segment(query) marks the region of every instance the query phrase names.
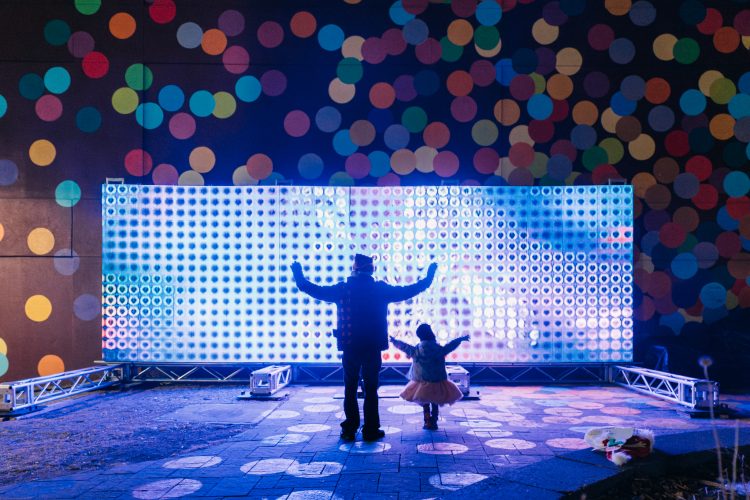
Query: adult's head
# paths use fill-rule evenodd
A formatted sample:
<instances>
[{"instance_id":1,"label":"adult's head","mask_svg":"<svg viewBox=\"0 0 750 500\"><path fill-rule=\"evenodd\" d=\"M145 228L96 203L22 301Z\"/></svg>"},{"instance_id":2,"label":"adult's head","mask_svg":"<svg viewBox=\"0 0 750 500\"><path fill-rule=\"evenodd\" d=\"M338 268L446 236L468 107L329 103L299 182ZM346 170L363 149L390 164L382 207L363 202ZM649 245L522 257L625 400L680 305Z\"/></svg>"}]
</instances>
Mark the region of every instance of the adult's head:
<instances>
[{"instance_id":1,"label":"adult's head","mask_svg":"<svg viewBox=\"0 0 750 500\"><path fill-rule=\"evenodd\" d=\"M426 341L435 340L436 338L429 324L420 324L416 332L418 338L422 341Z\"/></svg>"},{"instance_id":2,"label":"adult's head","mask_svg":"<svg viewBox=\"0 0 750 500\"><path fill-rule=\"evenodd\" d=\"M352 269L355 274L365 274L372 275L374 272L374 267L373 258L362 254L355 254L354 261Z\"/></svg>"}]
</instances>

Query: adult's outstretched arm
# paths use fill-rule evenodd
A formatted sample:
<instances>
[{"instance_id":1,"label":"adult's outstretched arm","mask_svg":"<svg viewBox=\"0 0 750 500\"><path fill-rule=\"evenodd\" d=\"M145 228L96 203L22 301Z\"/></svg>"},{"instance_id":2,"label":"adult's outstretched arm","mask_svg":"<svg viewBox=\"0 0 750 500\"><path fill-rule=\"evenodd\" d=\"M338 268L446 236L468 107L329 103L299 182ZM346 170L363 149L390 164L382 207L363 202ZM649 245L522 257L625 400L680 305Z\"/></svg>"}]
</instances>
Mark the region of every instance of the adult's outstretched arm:
<instances>
[{"instance_id":1,"label":"adult's outstretched arm","mask_svg":"<svg viewBox=\"0 0 750 500\"><path fill-rule=\"evenodd\" d=\"M413 284L404 286L387 285L387 298L389 302L398 302L410 299L428 288L432 284L437 267L437 263L431 263L428 268L427 275L422 279Z\"/></svg>"},{"instance_id":2,"label":"adult's outstretched arm","mask_svg":"<svg viewBox=\"0 0 750 500\"><path fill-rule=\"evenodd\" d=\"M340 299L341 287L337 285L323 286L315 284L306 279L302 270L302 266L298 262L294 262L291 267L295 283L298 289L316 299L328 302L335 302Z\"/></svg>"}]
</instances>

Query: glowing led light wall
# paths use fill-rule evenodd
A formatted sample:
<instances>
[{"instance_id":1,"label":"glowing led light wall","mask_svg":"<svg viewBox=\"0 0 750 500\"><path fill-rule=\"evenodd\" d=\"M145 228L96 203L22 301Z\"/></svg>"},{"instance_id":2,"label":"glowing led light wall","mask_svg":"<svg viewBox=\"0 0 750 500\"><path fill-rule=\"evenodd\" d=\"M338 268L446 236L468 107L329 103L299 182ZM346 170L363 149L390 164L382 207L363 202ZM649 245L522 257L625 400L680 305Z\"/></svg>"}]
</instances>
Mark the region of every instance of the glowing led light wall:
<instances>
[{"instance_id":1,"label":"glowing led light wall","mask_svg":"<svg viewBox=\"0 0 750 500\"><path fill-rule=\"evenodd\" d=\"M376 260L376 278L395 284L409 284L423 276L430 261L440 265L432 288L411 300L389 306L390 334L416 343L414 332L420 322L431 322L441 342L467 333L473 339L451 355L451 360L475 362L565 363L570 362L619 362L632 360L632 188L628 186L540 187L175 187L108 185L103 187L103 354L107 361L202 362L334 362L339 358L331 334L336 318L335 306L314 300L296 289L288 266L296 260L301 262L308 278L320 284L332 284L349 276L354 253L372 254ZM396 350L384 352L385 362L406 361Z\"/></svg>"}]
</instances>

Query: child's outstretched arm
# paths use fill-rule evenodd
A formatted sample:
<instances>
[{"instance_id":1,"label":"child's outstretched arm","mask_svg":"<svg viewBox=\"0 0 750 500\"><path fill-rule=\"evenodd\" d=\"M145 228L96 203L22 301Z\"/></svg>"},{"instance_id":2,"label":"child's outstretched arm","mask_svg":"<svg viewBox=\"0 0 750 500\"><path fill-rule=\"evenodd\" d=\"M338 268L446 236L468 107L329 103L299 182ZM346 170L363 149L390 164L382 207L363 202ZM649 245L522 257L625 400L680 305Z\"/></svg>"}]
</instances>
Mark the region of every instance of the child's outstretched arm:
<instances>
[{"instance_id":1,"label":"child's outstretched arm","mask_svg":"<svg viewBox=\"0 0 750 500\"><path fill-rule=\"evenodd\" d=\"M454 339L448 343L443 347L443 354L446 355L458 348L461 342L470 340L470 335L464 335L464 336Z\"/></svg>"},{"instance_id":2,"label":"child's outstretched arm","mask_svg":"<svg viewBox=\"0 0 750 500\"><path fill-rule=\"evenodd\" d=\"M404 342L397 339L390 335L390 340L396 348L400 350L405 353L409 358L413 357L416 347Z\"/></svg>"}]
</instances>

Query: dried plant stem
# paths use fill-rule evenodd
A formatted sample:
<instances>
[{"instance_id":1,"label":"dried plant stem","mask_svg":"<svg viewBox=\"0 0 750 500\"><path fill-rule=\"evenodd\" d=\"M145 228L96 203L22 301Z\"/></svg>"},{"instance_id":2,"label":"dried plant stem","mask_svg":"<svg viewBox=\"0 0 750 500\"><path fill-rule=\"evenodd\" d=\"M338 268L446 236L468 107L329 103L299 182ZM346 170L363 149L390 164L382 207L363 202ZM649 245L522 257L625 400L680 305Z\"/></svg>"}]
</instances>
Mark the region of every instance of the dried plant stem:
<instances>
[{"instance_id":1,"label":"dried plant stem","mask_svg":"<svg viewBox=\"0 0 750 500\"><path fill-rule=\"evenodd\" d=\"M734 450L733 454L732 469L732 482L730 488L730 498L734 500L736 491L737 483L737 467L739 447L739 420L735 420Z\"/></svg>"},{"instance_id":2,"label":"dried plant stem","mask_svg":"<svg viewBox=\"0 0 750 500\"><path fill-rule=\"evenodd\" d=\"M722 457L721 444L715 420L715 415L713 401L713 393L709 405L709 411L711 426L716 448L718 472L718 480L721 486L721 490L723 494L723 498L727 497L726 485L724 479ZM708 369L704 364L703 368L705 380L709 380Z\"/></svg>"}]
</instances>

